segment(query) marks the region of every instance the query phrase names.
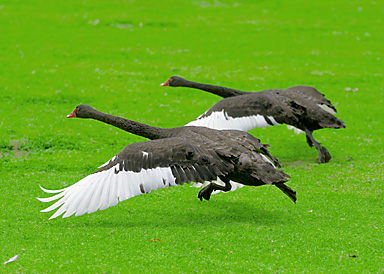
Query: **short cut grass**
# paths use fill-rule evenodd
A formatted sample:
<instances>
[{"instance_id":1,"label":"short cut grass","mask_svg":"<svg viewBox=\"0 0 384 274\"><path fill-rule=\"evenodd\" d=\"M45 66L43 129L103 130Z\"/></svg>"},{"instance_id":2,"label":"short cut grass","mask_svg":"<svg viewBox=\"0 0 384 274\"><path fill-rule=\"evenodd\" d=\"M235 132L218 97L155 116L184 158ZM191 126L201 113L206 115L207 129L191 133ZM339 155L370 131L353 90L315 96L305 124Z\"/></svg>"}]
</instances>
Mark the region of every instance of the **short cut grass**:
<instances>
[{"instance_id":1,"label":"short cut grass","mask_svg":"<svg viewBox=\"0 0 384 274\"><path fill-rule=\"evenodd\" d=\"M75 1L5 0L0 3L0 183L1 263L18 254L18 260L0 267L2 273L300 273L378 273L384 271L383 214L383 88L384 2L380 1L240 1L135 1ZM316 131L315 136L334 156L329 164L317 164L317 151L308 147L303 135L298 136L284 126L251 130L252 134L271 146L272 154L279 158L284 170L293 177L288 184L297 191L297 205L274 187L245 187L235 192L216 195L207 203L197 200L197 189L186 187L169 188L133 198L106 210L83 216L47 221L50 214L39 212L47 206L34 198L44 196L38 185L56 189L71 185L92 172L128 144L146 140L96 121L64 118L79 104L88 104L101 111L160 127L182 126L195 118L219 100L218 96L188 89L158 87L173 74L192 80L252 91L270 88L284 88L298 84L315 86L335 104L339 112L337 116L346 122L347 129Z\"/></svg>"}]
</instances>

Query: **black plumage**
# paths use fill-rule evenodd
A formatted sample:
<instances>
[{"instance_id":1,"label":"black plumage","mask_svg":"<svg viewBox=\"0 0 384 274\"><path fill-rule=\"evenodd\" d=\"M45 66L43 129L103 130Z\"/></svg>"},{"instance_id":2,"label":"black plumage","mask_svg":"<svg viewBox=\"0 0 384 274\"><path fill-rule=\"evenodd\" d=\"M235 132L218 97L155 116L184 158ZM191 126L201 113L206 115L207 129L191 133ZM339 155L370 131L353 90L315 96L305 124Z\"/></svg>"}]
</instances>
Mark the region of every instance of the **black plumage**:
<instances>
[{"instance_id":1,"label":"black plumage","mask_svg":"<svg viewBox=\"0 0 384 274\"><path fill-rule=\"evenodd\" d=\"M327 163L332 158L327 149L314 139L313 135L313 131L325 128L345 128L345 123L341 120L335 117L336 109L326 97L316 89L308 86L296 86L285 89L274 89L257 92L246 92L219 86L204 84L190 81L178 76L173 76L161 86L186 87L200 89L220 96L225 98L217 103L194 121L186 125L205 126L220 129L228 129L249 130L255 127L264 127L279 124L286 124L299 129L305 132L308 145L317 147L320 163ZM241 118L253 117L256 121L256 116L264 122L253 122L250 118L247 122L229 123L220 121ZM214 114L223 113L221 116L216 116L210 120L209 118L214 116Z\"/></svg>"},{"instance_id":2,"label":"black plumage","mask_svg":"<svg viewBox=\"0 0 384 274\"><path fill-rule=\"evenodd\" d=\"M231 189L231 181L250 186L258 186L268 184L274 184L285 193L292 201L296 202L296 192L284 184L290 176L280 170L276 169L273 163L278 164L277 159L272 156L267 149L269 145L260 144L260 140L245 132L233 130L220 131L212 129L199 127L157 128L119 117L102 113L86 105L79 105L69 117L88 118L95 119L120 128L129 132L152 139L148 141L130 144L94 173L68 188L56 191L43 190L49 193L60 193L55 196L48 198L39 198L43 203L59 199L56 203L43 211L49 211L60 207L51 218L55 218L64 212L64 218L76 213L76 216L112 206L125 199L160 188L192 182L207 183L199 192L198 198L209 200L212 192L218 190L227 191ZM223 183L215 182L220 179Z\"/></svg>"}]
</instances>

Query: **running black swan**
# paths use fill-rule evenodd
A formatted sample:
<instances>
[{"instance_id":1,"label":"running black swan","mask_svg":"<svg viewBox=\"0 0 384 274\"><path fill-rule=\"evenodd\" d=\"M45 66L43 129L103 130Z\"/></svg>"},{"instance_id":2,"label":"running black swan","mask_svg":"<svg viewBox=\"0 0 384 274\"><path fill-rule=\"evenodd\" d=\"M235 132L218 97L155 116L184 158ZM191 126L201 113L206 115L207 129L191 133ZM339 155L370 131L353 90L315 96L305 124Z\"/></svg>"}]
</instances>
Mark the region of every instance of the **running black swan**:
<instances>
[{"instance_id":1,"label":"running black swan","mask_svg":"<svg viewBox=\"0 0 384 274\"><path fill-rule=\"evenodd\" d=\"M327 98L313 87L305 86L297 86L286 89L278 89L266 90L258 92L246 92L228 88L189 81L179 76L173 76L160 86L183 87L195 88L215 94L224 98L195 120L187 124L187 126L202 126L217 129L234 129L247 131L257 127L266 127L281 124L286 124L291 128L295 127L295 132L305 131L307 143L310 147L315 146L318 151L319 157L319 163L326 163L330 161L331 157L327 149L314 139L312 131L324 128L346 128L343 121L334 116L336 109Z\"/></svg>"},{"instance_id":2,"label":"running black swan","mask_svg":"<svg viewBox=\"0 0 384 274\"><path fill-rule=\"evenodd\" d=\"M231 190L231 181L250 186L258 186L268 184L273 184L286 194L292 201L296 203L296 192L284 184L290 176L275 168L273 162L278 163L277 159L272 156L267 149L268 145L261 144L260 140L245 132L234 130L226 130L220 131L203 127L181 127L164 129L147 125L119 117L100 112L86 105L79 105L68 117L88 118L95 119L149 139L150 141L130 144L95 172L69 187L59 190L48 190L41 187L44 192L57 194L51 197L38 199L43 202L58 201L41 212L46 212L59 208L49 219L55 218L64 213L63 217L68 217L74 214L78 216L87 213L92 213L115 205L120 201L161 188L192 182L206 183L199 193L197 198L209 200L213 190L227 191Z\"/></svg>"}]
</instances>

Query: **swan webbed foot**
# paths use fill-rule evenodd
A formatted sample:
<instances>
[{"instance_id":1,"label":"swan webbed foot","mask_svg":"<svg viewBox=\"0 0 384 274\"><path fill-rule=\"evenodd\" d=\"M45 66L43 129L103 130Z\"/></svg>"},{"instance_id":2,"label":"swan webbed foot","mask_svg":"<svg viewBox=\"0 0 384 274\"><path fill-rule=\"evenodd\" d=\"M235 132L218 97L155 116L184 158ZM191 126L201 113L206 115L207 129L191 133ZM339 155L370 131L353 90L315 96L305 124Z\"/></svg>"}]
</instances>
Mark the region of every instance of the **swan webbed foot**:
<instances>
[{"instance_id":1,"label":"swan webbed foot","mask_svg":"<svg viewBox=\"0 0 384 274\"><path fill-rule=\"evenodd\" d=\"M232 187L229 180L227 178L220 176L220 179L224 182L225 186L221 185L211 182L208 184L202 187L203 188L199 191L198 198L202 201L203 199L208 200L209 200L213 191L218 190L226 192L230 191Z\"/></svg>"},{"instance_id":2,"label":"swan webbed foot","mask_svg":"<svg viewBox=\"0 0 384 274\"><path fill-rule=\"evenodd\" d=\"M212 188L211 183L207 185L202 187L202 189L200 190L198 194L198 198L202 201L204 200L202 199L209 200L211 195L213 191L213 186Z\"/></svg>"},{"instance_id":3,"label":"swan webbed foot","mask_svg":"<svg viewBox=\"0 0 384 274\"><path fill-rule=\"evenodd\" d=\"M305 130L306 134L307 142L310 147L313 146L315 146L318 151L319 158L318 162L321 163L327 163L330 161L331 157L330 153L328 151L325 147L321 146L320 143L315 140L312 134L312 131L311 131L307 129Z\"/></svg>"},{"instance_id":4,"label":"swan webbed foot","mask_svg":"<svg viewBox=\"0 0 384 274\"><path fill-rule=\"evenodd\" d=\"M213 191L200 191L198 195L198 199L199 197L200 201L204 201L202 200L204 199L208 201L210 200L210 197Z\"/></svg>"},{"instance_id":5,"label":"swan webbed foot","mask_svg":"<svg viewBox=\"0 0 384 274\"><path fill-rule=\"evenodd\" d=\"M332 158L330 154L326 148L321 146L320 145L318 149L319 155L319 163L328 163L331 159Z\"/></svg>"}]
</instances>

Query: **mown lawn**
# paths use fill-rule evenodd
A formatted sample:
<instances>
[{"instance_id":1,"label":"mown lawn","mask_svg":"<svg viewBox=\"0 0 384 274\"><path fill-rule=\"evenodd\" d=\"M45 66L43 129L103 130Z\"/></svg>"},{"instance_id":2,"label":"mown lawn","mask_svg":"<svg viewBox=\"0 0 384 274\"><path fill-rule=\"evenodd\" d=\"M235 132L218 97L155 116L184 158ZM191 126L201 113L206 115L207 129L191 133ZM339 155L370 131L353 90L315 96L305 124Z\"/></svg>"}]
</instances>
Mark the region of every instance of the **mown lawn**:
<instances>
[{"instance_id":1,"label":"mown lawn","mask_svg":"<svg viewBox=\"0 0 384 274\"><path fill-rule=\"evenodd\" d=\"M383 180L384 148L383 144L384 2L378 1L232 1L73 1L6 0L0 2L0 211L1 232L0 263L18 254L18 260L0 267L3 273L323 273L379 273L384 271L383 213L384 209ZM315 136L334 156L329 164L318 165L316 150L307 146L303 135L296 136L284 126L251 130L253 135L272 145L271 150L291 177L289 185L298 192L298 201L295 205L275 187L244 188L231 193L215 195L209 202L197 200L197 189L186 186L166 189L133 198L107 210L77 217L49 220L50 214L39 212L47 206L34 198L44 196L38 184L53 190L73 184L95 170L128 144L146 140L95 121L64 118L80 103L88 104L101 111L160 127L181 126L195 118L220 99L216 96L193 90L158 87L173 74L193 80L254 91L270 88L284 88L298 84L315 86L338 107L338 117L346 121L347 129L317 131Z\"/></svg>"}]
</instances>

